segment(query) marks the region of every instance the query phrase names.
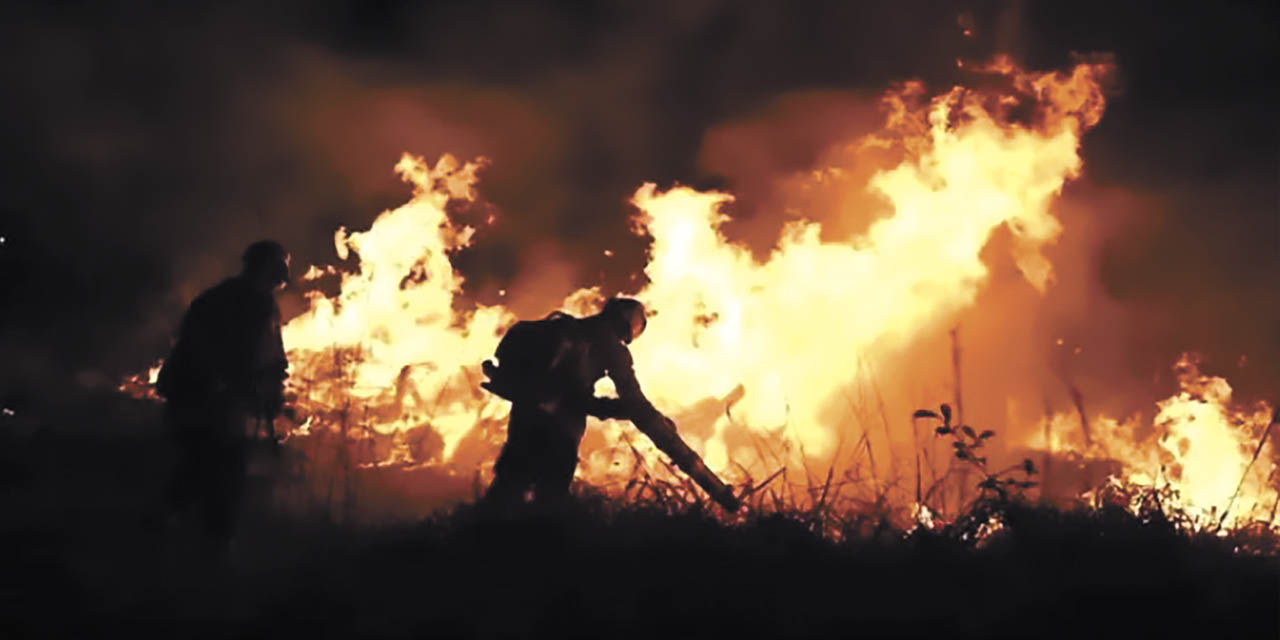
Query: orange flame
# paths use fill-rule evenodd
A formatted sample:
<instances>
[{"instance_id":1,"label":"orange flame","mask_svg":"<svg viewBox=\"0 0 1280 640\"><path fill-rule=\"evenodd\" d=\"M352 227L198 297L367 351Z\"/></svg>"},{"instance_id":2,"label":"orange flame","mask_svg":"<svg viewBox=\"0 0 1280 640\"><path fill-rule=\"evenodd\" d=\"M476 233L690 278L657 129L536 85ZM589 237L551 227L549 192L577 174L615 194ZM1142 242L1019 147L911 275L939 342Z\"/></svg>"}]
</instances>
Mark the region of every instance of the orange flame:
<instances>
[{"instance_id":1,"label":"orange flame","mask_svg":"<svg viewBox=\"0 0 1280 640\"><path fill-rule=\"evenodd\" d=\"M771 253L762 261L721 233L730 194L644 184L632 195L634 232L651 238L644 288L635 293L654 313L645 335L632 346L639 378L651 399L678 423L682 434L714 470L732 479L763 478L780 468L849 464L839 456L855 424L848 386L863 372L901 372L896 364L913 345L952 328L958 314L974 305L990 274L980 255L997 229L1009 230L1013 263L1029 286L1042 293L1054 284L1054 267L1042 252L1063 230L1050 208L1066 182L1081 173L1080 136L1099 121L1105 105L1100 84L1110 65L1079 64L1069 73L1027 73L1000 56L987 65L964 65L1006 79L1004 90L972 91L958 86L929 100L921 83L908 81L885 96L886 118L881 130L845 145L841 157L881 167L864 183L854 183L852 163L816 168L806 179L809 187L873 194L885 204L887 213L850 238L829 239L820 220L838 220L855 197L838 197L783 228ZM358 271L311 266L304 281L337 274L342 288L334 298L311 291L309 309L284 327L297 420L293 435L306 438L332 433L364 443L356 462L434 467L459 476L484 475L502 441L508 404L480 390L480 362L491 356L502 330L517 319L504 306L455 307L464 283L449 255L472 242L475 229L460 222L476 194L477 174L487 161L461 162L447 154L432 165L406 154L395 169L414 188L411 201L379 216L366 231L334 233L337 257L359 256ZM1031 446L1121 462L1129 482L1175 487L1183 506L1206 516L1227 512L1237 523L1275 502L1270 445L1261 442L1267 407L1246 411L1230 407L1227 381L1203 376L1184 357L1180 393L1160 403L1154 428L1108 418L1095 419L1093 448L1084 445L1074 416L1050 415ZM662 476L661 456L626 423L590 421L578 476L599 486L626 480L640 464ZM885 438L873 446L863 424L862 441L869 456L917 451L911 432L890 428L885 405L904 416L913 408L901 391L888 404L876 389ZM581 315L597 309L602 292L589 288L570 293L560 308ZM121 390L155 395L136 375ZM911 388L911 380L889 380L892 389ZM918 513L933 515L929 505L915 505Z\"/></svg>"},{"instance_id":2,"label":"orange flame","mask_svg":"<svg viewBox=\"0 0 1280 640\"><path fill-rule=\"evenodd\" d=\"M1086 445L1077 417L1060 414L1049 418L1047 443L1042 430L1030 443L1033 448L1075 453L1088 459L1113 461L1122 465L1121 479L1138 487L1172 489L1174 505L1192 517L1196 526L1215 526L1221 522L1229 528L1259 521L1280 529L1273 521L1275 506L1280 499L1274 482L1277 472L1271 442L1265 439L1273 419L1273 408L1263 402L1251 408L1232 405L1232 389L1225 378L1202 375L1194 355L1184 354L1174 366L1181 391L1156 403L1158 410L1151 425L1140 424L1136 416L1122 421L1103 416L1092 423L1093 446Z\"/></svg>"},{"instance_id":3,"label":"orange flame","mask_svg":"<svg viewBox=\"0 0 1280 640\"><path fill-rule=\"evenodd\" d=\"M860 235L840 241L823 240L821 223L800 221L784 227L773 253L762 263L719 231L730 194L643 185L633 195L635 232L653 237L645 271L650 283L637 294L656 313L645 336L633 346L638 375L655 404L676 418L684 435L718 472L766 475L772 465L831 460L842 438L843 389L859 366L877 369L923 335L948 327L958 312L972 306L989 273L979 256L994 230L1006 226L1014 236L1014 260L1027 282L1042 293L1053 281L1053 267L1040 251L1063 229L1049 207L1067 180L1078 175L1080 134L1099 119L1104 104L1098 82L1108 66L1081 64L1071 74L1025 73L1001 57L984 70L1009 78L1009 89L996 95L955 88L926 102L921 84L909 82L885 97L888 114L884 130L851 144L853 151L897 154L901 160L857 187L879 195L893 210ZM358 254L360 270L342 275L341 293L332 300L313 293L309 310L284 327L298 403L312 430L321 422L386 437L426 427L442 441L428 459L471 472L495 450L507 406L477 389L479 362L491 355L501 330L515 319L504 307L482 307L456 314L453 300L464 284L449 262L449 253L471 242L473 229L450 220L445 206L475 200L476 172L484 162L462 163L447 155L433 167L406 154L396 168L415 188L411 202L382 214L366 232L336 232L337 255ZM618 457L635 449L652 465L656 452L621 423L592 423L579 474L596 483L629 469ZM599 291L585 288L566 297L562 308L585 314L599 301ZM758 455L760 438L776 444L780 452L770 461ZM1010 116L1015 105L1030 106L1031 119L1022 122ZM814 181L841 175L841 166L815 172Z\"/></svg>"},{"instance_id":4,"label":"orange flame","mask_svg":"<svg viewBox=\"0 0 1280 640\"><path fill-rule=\"evenodd\" d=\"M139 373L129 375L115 388L118 391L139 399L159 400L160 398L155 388L163 362L162 360L158 360L150 366L145 374Z\"/></svg>"},{"instance_id":5,"label":"orange flame","mask_svg":"<svg viewBox=\"0 0 1280 640\"><path fill-rule=\"evenodd\" d=\"M446 155L432 168L419 159L405 155L395 169L416 187L412 201L379 217L368 231L351 233L341 228L335 235L335 248L340 257L353 250L360 258L359 271L341 274L341 292L332 300L312 291L310 309L284 326L283 337L290 353L296 404L309 417L348 430L363 428L385 435L426 426L444 441L437 458L450 460L462 438L485 416L498 417L504 408L484 396L478 387L480 362L491 356L500 328L513 322L512 316L500 307L481 307L463 314L454 313L453 300L464 282L450 264L448 253L469 244L474 229L452 224L444 210L449 200L474 200L475 174L483 162L462 163Z\"/></svg>"}]
</instances>

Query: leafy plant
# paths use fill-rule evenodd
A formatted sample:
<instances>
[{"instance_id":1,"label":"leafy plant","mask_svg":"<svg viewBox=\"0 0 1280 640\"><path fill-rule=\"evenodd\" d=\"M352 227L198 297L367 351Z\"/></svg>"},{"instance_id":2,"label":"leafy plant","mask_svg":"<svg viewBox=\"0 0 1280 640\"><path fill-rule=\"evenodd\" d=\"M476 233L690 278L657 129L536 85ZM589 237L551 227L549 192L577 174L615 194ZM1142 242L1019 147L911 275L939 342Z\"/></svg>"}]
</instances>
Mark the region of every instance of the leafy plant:
<instances>
[{"instance_id":1,"label":"leafy plant","mask_svg":"<svg viewBox=\"0 0 1280 640\"><path fill-rule=\"evenodd\" d=\"M1028 458L1018 464L996 471L988 470L987 457L983 455L986 442L997 434L993 429L979 432L969 425L953 425L950 405L941 404L938 412L925 409L917 410L912 417L935 419L943 423L935 429L935 436L950 436L954 457L968 464L983 477L977 486L980 491L979 499L991 499L1008 500L1015 496L1020 496L1023 490L1038 486L1030 478L1037 473L1034 463ZM1014 477L1020 471L1023 475L1022 480Z\"/></svg>"}]
</instances>

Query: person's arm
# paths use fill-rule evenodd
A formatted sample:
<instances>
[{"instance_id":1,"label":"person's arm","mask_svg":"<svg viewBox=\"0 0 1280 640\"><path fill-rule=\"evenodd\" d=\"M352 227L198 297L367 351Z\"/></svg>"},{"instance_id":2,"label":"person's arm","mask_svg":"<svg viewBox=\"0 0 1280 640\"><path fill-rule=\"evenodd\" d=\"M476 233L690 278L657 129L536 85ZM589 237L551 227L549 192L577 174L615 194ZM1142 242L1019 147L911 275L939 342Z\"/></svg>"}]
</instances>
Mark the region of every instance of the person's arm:
<instances>
[{"instance_id":1,"label":"person's arm","mask_svg":"<svg viewBox=\"0 0 1280 640\"><path fill-rule=\"evenodd\" d=\"M265 324L260 330L260 337L254 359L253 373L256 390L265 418L271 420L280 415L284 404L284 382L288 376L287 370L288 364L282 341L279 310L272 300Z\"/></svg>"},{"instance_id":2,"label":"person's arm","mask_svg":"<svg viewBox=\"0 0 1280 640\"><path fill-rule=\"evenodd\" d=\"M650 422L654 417L661 418L661 414L644 395L634 371L633 360L627 348L620 344L607 356L606 373L613 382L619 398L614 405L620 417L625 417L637 422Z\"/></svg>"},{"instance_id":3,"label":"person's arm","mask_svg":"<svg viewBox=\"0 0 1280 640\"><path fill-rule=\"evenodd\" d=\"M700 456L687 445L680 436L674 423L655 408L644 395L634 372L633 362L629 352L624 346L619 345L618 350L610 355L607 373L613 381L619 396L617 403L625 416L683 471L698 483L717 503L730 512L737 511L741 504L730 487L726 485L705 465Z\"/></svg>"}]
</instances>

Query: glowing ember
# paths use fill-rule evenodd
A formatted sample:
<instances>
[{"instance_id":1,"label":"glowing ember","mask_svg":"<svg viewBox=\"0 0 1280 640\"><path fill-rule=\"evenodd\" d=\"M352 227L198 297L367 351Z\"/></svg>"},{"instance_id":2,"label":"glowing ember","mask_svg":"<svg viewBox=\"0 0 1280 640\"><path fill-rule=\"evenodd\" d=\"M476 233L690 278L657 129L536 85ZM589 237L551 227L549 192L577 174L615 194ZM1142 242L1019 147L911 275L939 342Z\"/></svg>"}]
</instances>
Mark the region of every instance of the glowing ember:
<instances>
[{"instance_id":1,"label":"glowing ember","mask_svg":"<svg viewBox=\"0 0 1280 640\"><path fill-rule=\"evenodd\" d=\"M116 387L118 391L140 399L161 400L155 389L155 384L158 378L163 362L158 360L150 366L145 374L139 373L128 376Z\"/></svg>"}]
</instances>

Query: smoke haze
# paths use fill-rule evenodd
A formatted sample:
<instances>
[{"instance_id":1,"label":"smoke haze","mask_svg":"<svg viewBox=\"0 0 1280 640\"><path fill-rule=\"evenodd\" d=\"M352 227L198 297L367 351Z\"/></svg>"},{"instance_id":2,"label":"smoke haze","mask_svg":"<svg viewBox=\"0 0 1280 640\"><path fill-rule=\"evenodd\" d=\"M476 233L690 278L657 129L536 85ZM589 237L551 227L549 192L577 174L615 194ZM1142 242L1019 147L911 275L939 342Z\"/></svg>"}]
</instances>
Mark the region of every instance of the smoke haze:
<instances>
[{"instance_id":1,"label":"smoke haze","mask_svg":"<svg viewBox=\"0 0 1280 640\"><path fill-rule=\"evenodd\" d=\"M200 291L236 269L241 248L259 237L277 238L293 251L295 265L334 264L333 231L364 228L382 211L408 199L408 189L390 170L401 153L489 158L479 186L484 203L464 214L478 235L453 261L466 278L466 301L504 302L521 315L542 313L579 286L634 292L641 283L647 240L630 233L628 198L642 182L712 187L736 194L725 233L764 255L796 212L841 211L823 230L839 238L857 234L884 210L873 196L839 199L799 188L811 171L839 165L863 180L878 167L842 147L880 125L879 95L896 82L918 77L935 93L975 77L955 63L1008 52L1026 69L1067 68L1075 54L1111 53L1118 70L1101 123L1083 136L1084 177L1068 185L1055 209L1066 230L1048 253L1058 280L1043 299L1022 281L999 234L987 249L992 279L961 327L965 358L1001 362L964 381L976 413L1006 416L1005 395L1046 396L1062 410L1068 379L1104 407L1133 411L1131 390L1147 384L1152 399L1172 392L1170 365L1183 350L1204 353L1207 372L1227 374L1242 397L1274 397L1280 362L1280 217L1277 213L1276 12L1271 6L1228 3L1186 10L1105 3L817 3L523 4L484 2L437 6L384 2L280 4L264 11L251 2L204 10L50 4L6 8L0 76L6 88L0 208L0 298L5 397L60 383L103 388L162 354L183 307ZM917 356L950 366L948 343L919 344ZM303 305L295 291L281 300L287 314ZM1037 345L1043 352L1014 356L1009 346Z\"/></svg>"}]
</instances>

